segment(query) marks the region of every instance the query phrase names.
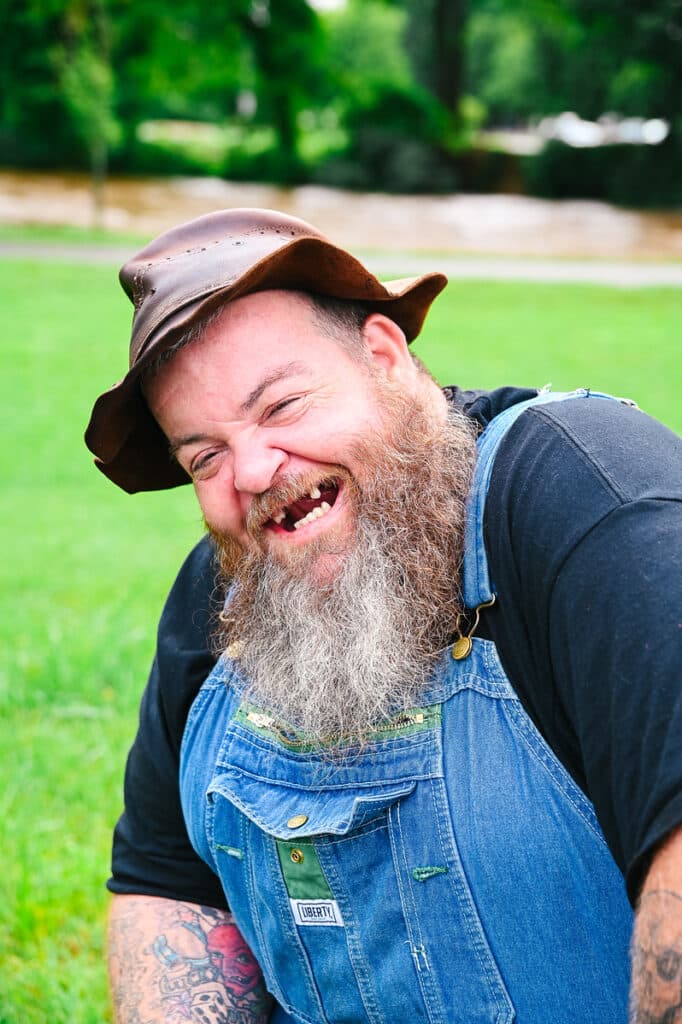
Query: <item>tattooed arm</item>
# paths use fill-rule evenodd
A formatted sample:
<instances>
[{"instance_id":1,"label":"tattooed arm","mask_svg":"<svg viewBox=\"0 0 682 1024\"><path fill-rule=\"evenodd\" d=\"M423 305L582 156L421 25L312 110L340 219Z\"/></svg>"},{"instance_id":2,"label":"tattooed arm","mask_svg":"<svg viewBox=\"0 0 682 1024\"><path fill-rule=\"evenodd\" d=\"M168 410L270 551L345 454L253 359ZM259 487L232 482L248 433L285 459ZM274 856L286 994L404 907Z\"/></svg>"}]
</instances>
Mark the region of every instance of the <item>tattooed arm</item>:
<instances>
[{"instance_id":1,"label":"tattooed arm","mask_svg":"<svg viewBox=\"0 0 682 1024\"><path fill-rule=\"evenodd\" d=\"M162 898L132 895L113 897L109 928L109 966L111 989L117 1024L166 1024L174 1021L195 1024L265 1024L269 1019L272 1002L265 989L259 967L228 912Z\"/></svg>"},{"instance_id":2,"label":"tattooed arm","mask_svg":"<svg viewBox=\"0 0 682 1024\"><path fill-rule=\"evenodd\" d=\"M682 1024L682 829L678 829L660 849L655 856L643 887L636 917L633 941L633 964L630 1024Z\"/></svg>"}]
</instances>

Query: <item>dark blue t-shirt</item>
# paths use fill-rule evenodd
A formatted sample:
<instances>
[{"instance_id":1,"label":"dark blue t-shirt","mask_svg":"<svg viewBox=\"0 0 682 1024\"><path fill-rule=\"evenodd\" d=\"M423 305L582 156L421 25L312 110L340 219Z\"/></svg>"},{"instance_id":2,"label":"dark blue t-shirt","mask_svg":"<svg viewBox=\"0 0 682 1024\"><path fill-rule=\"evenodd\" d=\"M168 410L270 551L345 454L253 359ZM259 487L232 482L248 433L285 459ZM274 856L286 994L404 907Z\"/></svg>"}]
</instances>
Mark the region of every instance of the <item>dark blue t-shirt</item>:
<instances>
[{"instance_id":1,"label":"dark blue t-shirt","mask_svg":"<svg viewBox=\"0 0 682 1024\"><path fill-rule=\"evenodd\" d=\"M623 403L569 401L535 407L522 414L506 436L495 460L485 514L485 543L498 603L484 614L477 634L494 640L511 684L543 736L593 803L615 861L626 876L629 894L634 901L653 849L682 819L682 619L682 441L658 422ZM112 877L107 884L112 892L147 894L225 908L221 885L189 844L178 799L179 750L188 709L214 662L210 646L212 624L225 596L216 589L211 542L205 537L188 556L170 593L159 624L157 652L142 701L139 729L128 759L125 783L125 810L115 830ZM506 388L484 393L445 388L449 400L483 427L501 410L536 393L526 389Z\"/></svg>"}]
</instances>

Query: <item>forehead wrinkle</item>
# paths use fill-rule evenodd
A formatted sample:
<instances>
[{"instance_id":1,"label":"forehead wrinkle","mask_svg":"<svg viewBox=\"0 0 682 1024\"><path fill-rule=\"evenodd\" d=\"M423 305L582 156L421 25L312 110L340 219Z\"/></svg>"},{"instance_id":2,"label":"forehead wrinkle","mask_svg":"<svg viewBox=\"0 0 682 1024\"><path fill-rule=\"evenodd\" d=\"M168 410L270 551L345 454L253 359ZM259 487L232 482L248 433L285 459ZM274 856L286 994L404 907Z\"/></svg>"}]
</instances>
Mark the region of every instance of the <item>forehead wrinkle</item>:
<instances>
[{"instance_id":1,"label":"forehead wrinkle","mask_svg":"<svg viewBox=\"0 0 682 1024\"><path fill-rule=\"evenodd\" d=\"M239 408L240 414L248 413L267 389L272 385L291 376L304 372L305 368L304 364L300 362L292 361L274 370L262 379L252 390Z\"/></svg>"}]
</instances>

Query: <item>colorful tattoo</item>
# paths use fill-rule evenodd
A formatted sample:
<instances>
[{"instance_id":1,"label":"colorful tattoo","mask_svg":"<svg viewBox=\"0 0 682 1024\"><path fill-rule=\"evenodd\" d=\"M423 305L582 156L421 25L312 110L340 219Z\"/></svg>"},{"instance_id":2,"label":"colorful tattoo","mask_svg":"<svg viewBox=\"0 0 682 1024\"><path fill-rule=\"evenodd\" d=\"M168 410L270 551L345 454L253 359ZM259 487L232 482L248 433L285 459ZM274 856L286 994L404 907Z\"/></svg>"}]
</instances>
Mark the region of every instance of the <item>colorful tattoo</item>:
<instances>
[{"instance_id":1,"label":"colorful tattoo","mask_svg":"<svg viewBox=\"0 0 682 1024\"><path fill-rule=\"evenodd\" d=\"M199 1024L251 1024L267 1010L267 1002L260 991L261 973L258 964L234 923L224 921L225 915L206 907L201 907L201 914L180 904L177 915L181 925L199 941L204 949L201 956L182 954L170 946L165 934L158 935L152 946L152 953L167 970L161 976L159 986L168 1021L195 1021Z\"/></svg>"},{"instance_id":2,"label":"colorful tattoo","mask_svg":"<svg viewBox=\"0 0 682 1024\"><path fill-rule=\"evenodd\" d=\"M266 1024L273 1003L265 990L259 965L227 912L166 900L143 899L143 904L138 903L118 910L110 932L110 956L113 994L118 1024Z\"/></svg>"}]
</instances>

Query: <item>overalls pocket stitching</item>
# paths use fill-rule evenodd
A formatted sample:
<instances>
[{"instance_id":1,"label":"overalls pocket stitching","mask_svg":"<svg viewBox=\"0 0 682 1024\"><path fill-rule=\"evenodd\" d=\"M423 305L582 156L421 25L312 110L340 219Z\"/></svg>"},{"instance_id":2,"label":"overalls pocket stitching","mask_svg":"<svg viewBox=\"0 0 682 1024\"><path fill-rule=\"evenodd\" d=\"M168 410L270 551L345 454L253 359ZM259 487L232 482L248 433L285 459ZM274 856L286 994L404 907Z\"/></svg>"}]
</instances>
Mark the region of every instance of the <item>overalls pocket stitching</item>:
<instances>
[{"instance_id":1,"label":"overalls pocket stitching","mask_svg":"<svg viewBox=\"0 0 682 1024\"><path fill-rule=\"evenodd\" d=\"M359 826L351 832L341 835L331 835L327 834L314 837L316 844L332 847L338 846L342 844L356 839L361 836L364 837L387 829L388 825L387 821L379 822L373 820Z\"/></svg>"}]
</instances>

